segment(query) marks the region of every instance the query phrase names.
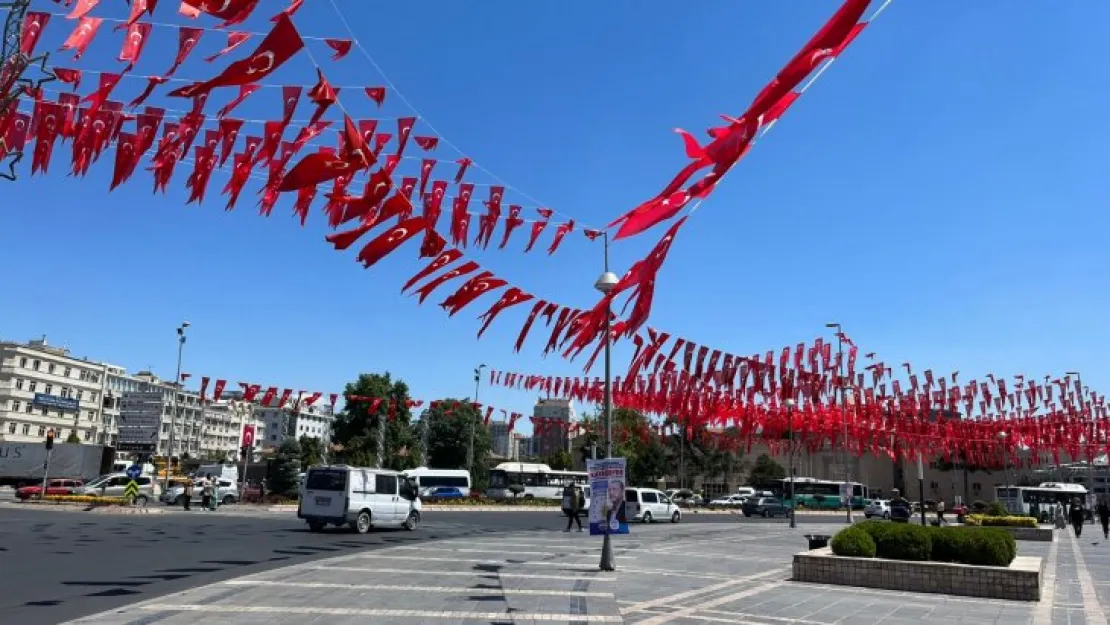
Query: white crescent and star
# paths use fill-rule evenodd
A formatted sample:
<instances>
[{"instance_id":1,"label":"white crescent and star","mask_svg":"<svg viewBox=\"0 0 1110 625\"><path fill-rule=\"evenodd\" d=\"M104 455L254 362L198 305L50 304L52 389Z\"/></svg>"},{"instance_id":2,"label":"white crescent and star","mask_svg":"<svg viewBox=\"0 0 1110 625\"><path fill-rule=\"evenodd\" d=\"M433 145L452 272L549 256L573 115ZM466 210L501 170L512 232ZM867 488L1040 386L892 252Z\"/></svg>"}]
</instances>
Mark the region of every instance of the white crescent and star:
<instances>
[{"instance_id":1,"label":"white crescent and star","mask_svg":"<svg viewBox=\"0 0 1110 625\"><path fill-rule=\"evenodd\" d=\"M269 72L273 69L275 62L275 53L272 51L266 51L256 55L248 60L248 68L246 71L247 74L257 74ZM260 67L256 65L256 61L261 61L265 64Z\"/></svg>"}]
</instances>

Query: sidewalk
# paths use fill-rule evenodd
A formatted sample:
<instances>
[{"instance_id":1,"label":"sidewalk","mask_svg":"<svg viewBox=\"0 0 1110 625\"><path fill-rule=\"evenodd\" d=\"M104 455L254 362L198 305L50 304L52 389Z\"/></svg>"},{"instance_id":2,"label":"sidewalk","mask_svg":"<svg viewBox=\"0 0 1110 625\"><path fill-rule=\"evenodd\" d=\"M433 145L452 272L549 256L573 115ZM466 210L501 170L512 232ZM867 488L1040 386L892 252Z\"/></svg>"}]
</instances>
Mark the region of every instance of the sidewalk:
<instances>
[{"instance_id":1,"label":"sidewalk","mask_svg":"<svg viewBox=\"0 0 1110 625\"><path fill-rule=\"evenodd\" d=\"M791 555L805 547L804 533L835 533L843 524L812 524L791 531L785 524L741 523L722 525L633 525L631 535L615 537L617 572L599 573L600 538L577 533L547 532L486 532L475 538L430 541L275 570L134 605L123 610L75 621L84 625L243 625L259 623L386 623L406 625L421 623L626 623L643 625L728 623L814 625L834 623L986 623L1050 625L1105 623L1110 609L1110 542L1086 536L1081 542L1060 531L1054 543L1018 543L1022 554L1046 557L1045 598L1036 604L789 582ZM431 518L420 531L435 535L436 522Z\"/></svg>"}]
</instances>

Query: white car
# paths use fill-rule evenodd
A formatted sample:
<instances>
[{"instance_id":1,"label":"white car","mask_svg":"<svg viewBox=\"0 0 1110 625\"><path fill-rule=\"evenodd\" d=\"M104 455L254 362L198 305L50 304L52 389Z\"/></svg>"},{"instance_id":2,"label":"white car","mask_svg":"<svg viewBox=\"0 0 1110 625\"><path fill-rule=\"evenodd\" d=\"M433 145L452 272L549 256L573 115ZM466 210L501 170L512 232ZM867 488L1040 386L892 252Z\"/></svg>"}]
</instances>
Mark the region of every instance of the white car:
<instances>
[{"instance_id":1,"label":"white car","mask_svg":"<svg viewBox=\"0 0 1110 625\"><path fill-rule=\"evenodd\" d=\"M682 514L678 506L664 493L656 489L644 488L627 488L625 498L626 504L635 505L627 509L636 511L629 519L649 523L658 520L668 519L673 523L680 523Z\"/></svg>"},{"instance_id":2,"label":"white car","mask_svg":"<svg viewBox=\"0 0 1110 625\"><path fill-rule=\"evenodd\" d=\"M866 507L864 511L864 517L868 519L875 517L886 519L890 519L891 509L889 500L880 500L876 499L871 501Z\"/></svg>"},{"instance_id":3,"label":"white car","mask_svg":"<svg viewBox=\"0 0 1110 625\"><path fill-rule=\"evenodd\" d=\"M744 501L748 499L748 495L733 494L729 496L712 500L709 504L710 507L739 507L743 505Z\"/></svg>"},{"instance_id":4,"label":"white car","mask_svg":"<svg viewBox=\"0 0 1110 625\"><path fill-rule=\"evenodd\" d=\"M387 470L336 465L310 467L302 485L297 517L306 521L311 531L319 532L328 524L339 526L348 525L358 533L366 534L374 525L400 527L412 531L420 525L422 505L415 484L402 473Z\"/></svg>"}]
</instances>

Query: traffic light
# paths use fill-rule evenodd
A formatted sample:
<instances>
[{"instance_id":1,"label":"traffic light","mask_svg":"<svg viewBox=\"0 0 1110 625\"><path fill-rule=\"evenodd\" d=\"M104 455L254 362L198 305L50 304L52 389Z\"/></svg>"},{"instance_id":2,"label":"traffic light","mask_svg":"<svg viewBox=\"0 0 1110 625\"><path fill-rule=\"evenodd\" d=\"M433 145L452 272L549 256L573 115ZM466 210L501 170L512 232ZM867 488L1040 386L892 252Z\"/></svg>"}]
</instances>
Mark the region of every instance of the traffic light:
<instances>
[{"instance_id":1,"label":"traffic light","mask_svg":"<svg viewBox=\"0 0 1110 625\"><path fill-rule=\"evenodd\" d=\"M53 428L52 428L47 431L45 445L46 450L51 450L54 444L55 432Z\"/></svg>"}]
</instances>

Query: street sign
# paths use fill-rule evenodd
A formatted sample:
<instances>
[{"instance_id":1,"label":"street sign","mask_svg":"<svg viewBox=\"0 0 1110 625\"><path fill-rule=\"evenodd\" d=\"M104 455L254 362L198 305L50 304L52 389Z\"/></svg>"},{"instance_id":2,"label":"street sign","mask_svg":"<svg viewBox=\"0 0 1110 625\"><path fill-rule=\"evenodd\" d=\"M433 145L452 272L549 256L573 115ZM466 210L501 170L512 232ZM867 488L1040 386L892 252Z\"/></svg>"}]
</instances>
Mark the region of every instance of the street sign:
<instances>
[{"instance_id":1,"label":"street sign","mask_svg":"<svg viewBox=\"0 0 1110 625\"><path fill-rule=\"evenodd\" d=\"M125 488L124 493L125 498L133 499L137 497L139 492L139 488L137 482L133 479L131 479Z\"/></svg>"},{"instance_id":2,"label":"street sign","mask_svg":"<svg viewBox=\"0 0 1110 625\"><path fill-rule=\"evenodd\" d=\"M131 391L123 393L120 399L120 409L118 442L116 449L122 451L134 451L144 453L152 453L156 452L164 410L165 402L162 389L150 391Z\"/></svg>"},{"instance_id":3,"label":"street sign","mask_svg":"<svg viewBox=\"0 0 1110 625\"><path fill-rule=\"evenodd\" d=\"M142 466L138 464L133 464L126 469L126 473L128 477L132 480L132 483L140 477L142 473Z\"/></svg>"}]
</instances>

